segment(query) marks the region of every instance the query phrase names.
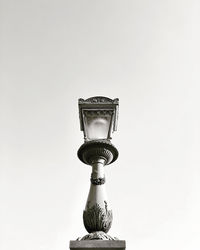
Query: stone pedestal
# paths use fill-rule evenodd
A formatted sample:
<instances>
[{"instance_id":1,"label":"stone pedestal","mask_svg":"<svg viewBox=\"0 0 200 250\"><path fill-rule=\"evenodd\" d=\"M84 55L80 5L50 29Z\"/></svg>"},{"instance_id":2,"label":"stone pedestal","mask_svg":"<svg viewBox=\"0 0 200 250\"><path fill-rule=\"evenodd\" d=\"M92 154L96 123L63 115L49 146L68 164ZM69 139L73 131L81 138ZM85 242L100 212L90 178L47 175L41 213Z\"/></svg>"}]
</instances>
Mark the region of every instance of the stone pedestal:
<instances>
[{"instance_id":1,"label":"stone pedestal","mask_svg":"<svg viewBox=\"0 0 200 250\"><path fill-rule=\"evenodd\" d=\"M85 240L83 241L70 241L70 250L125 250L126 245L124 240L110 240L112 241L108 240Z\"/></svg>"}]
</instances>

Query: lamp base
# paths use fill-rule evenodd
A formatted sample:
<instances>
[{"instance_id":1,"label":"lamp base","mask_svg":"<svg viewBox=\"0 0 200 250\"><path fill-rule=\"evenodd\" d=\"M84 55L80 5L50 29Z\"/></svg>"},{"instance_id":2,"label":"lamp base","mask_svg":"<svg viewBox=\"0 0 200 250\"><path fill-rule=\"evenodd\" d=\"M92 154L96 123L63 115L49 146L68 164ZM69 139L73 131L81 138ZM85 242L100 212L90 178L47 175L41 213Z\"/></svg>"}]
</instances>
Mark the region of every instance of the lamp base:
<instances>
[{"instance_id":1,"label":"lamp base","mask_svg":"<svg viewBox=\"0 0 200 250\"><path fill-rule=\"evenodd\" d=\"M125 250L126 246L126 242L123 240L115 240L111 241L107 240L86 240L82 241L70 241L70 250Z\"/></svg>"},{"instance_id":2,"label":"lamp base","mask_svg":"<svg viewBox=\"0 0 200 250\"><path fill-rule=\"evenodd\" d=\"M95 231L97 232L93 232L86 235L82 237L80 237L77 239L78 241L87 240L118 240L118 238L114 237L113 237L102 231Z\"/></svg>"}]
</instances>

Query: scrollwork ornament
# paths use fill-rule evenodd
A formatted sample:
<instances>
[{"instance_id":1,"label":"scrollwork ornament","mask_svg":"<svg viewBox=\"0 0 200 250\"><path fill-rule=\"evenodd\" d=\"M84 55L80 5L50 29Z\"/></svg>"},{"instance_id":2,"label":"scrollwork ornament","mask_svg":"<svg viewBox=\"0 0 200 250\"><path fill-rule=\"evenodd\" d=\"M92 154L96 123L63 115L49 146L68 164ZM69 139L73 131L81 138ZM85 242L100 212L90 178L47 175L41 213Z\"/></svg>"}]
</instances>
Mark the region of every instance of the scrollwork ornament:
<instances>
[{"instance_id":1,"label":"scrollwork ornament","mask_svg":"<svg viewBox=\"0 0 200 250\"><path fill-rule=\"evenodd\" d=\"M103 208L98 204L93 205L92 207L89 207L89 203L87 208L83 213L83 217L84 225L87 231L90 233L98 231L102 231L106 233L108 232L111 226L113 217L112 214L112 210L108 210L107 207L107 203L108 202L104 201L105 205L105 208Z\"/></svg>"},{"instance_id":2,"label":"scrollwork ornament","mask_svg":"<svg viewBox=\"0 0 200 250\"><path fill-rule=\"evenodd\" d=\"M92 173L91 176L90 180L93 185L101 185L105 184L105 176L102 178L94 178Z\"/></svg>"},{"instance_id":3,"label":"scrollwork ornament","mask_svg":"<svg viewBox=\"0 0 200 250\"><path fill-rule=\"evenodd\" d=\"M84 114L88 117L92 117L103 116L104 118L109 117L113 114L114 114L114 111L112 110L106 110L102 109L104 110L94 110L90 111L88 110L84 111Z\"/></svg>"},{"instance_id":4,"label":"scrollwork ornament","mask_svg":"<svg viewBox=\"0 0 200 250\"><path fill-rule=\"evenodd\" d=\"M84 100L83 98L80 98L79 101L80 104L84 103L88 103L86 104L90 103L95 104L104 103L113 104L111 103L118 104L119 100L118 98L112 99L111 99L107 97L99 96L94 96L96 97L92 97Z\"/></svg>"}]
</instances>

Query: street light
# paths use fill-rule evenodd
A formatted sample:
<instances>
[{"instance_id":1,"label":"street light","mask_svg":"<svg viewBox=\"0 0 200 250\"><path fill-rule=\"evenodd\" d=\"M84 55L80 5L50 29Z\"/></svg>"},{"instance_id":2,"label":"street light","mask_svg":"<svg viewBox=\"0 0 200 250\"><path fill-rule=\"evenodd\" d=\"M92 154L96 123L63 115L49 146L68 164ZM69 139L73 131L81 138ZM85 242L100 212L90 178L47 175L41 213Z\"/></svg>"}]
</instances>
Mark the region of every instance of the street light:
<instances>
[{"instance_id":1,"label":"street light","mask_svg":"<svg viewBox=\"0 0 200 250\"><path fill-rule=\"evenodd\" d=\"M117 130L117 124L119 101L118 99L112 99L100 96L97 96L86 99L86 100L80 98L78 102L79 108L80 128L84 135L84 142L79 149L77 154L80 160L84 163L92 166L92 171L90 180L91 184L85 208L83 212L83 222L88 234L82 237L78 238L78 241L70 241L70 250L74 249L78 250L83 249L99 249L98 246L102 249L112 249L125 250L125 241L121 241L107 234L111 226L113 217L109 201L108 202L105 186L105 181L104 166L113 163L118 157L118 151L115 146L111 142L111 134ZM107 244L108 241L112 241L112 244ZM95 240L98 240L97 244Z\"/></svg>"}]
</instances>

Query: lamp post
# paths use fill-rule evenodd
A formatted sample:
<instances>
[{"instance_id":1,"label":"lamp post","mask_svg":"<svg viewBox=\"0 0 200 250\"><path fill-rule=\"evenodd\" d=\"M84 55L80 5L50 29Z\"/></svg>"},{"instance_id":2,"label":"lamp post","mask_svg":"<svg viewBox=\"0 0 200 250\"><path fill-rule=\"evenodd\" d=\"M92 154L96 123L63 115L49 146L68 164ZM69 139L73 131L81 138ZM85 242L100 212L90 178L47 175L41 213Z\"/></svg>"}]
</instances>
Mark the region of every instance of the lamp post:
<instances>
[{"instance_id":1,"label":"lamp post","mask_svg":"<svg viewBox=\"0 0 200 250\"><path fill-rule=\"evenodd\" d=\"M85 99L79 99L79 108L80 128L84 135L84 142L78 150L78 156L81 161L86 164L92 166L92 171L90 180L91 184L85 208L83 212L83 222L88 234L78 239L78 242L70 241L70 249L80 249L84 246L86 250L85 243L89 250L90 249L96 248L99 243L103 249L115 249L116 245L118 250L125 249L125 241L120 241L115 238L107 234L111 226L113 217L111 208L107 196L105 186L106 181L104 171L104 166L111 164L118 158L118 151L115 146L111 142L111 136L113 132L117 130L117 124L119 100L100 96ZM107 245L108 241L112 241L112 244ZM92 239L92 245L90 244Z\"/></svg>"}]
</instances>

